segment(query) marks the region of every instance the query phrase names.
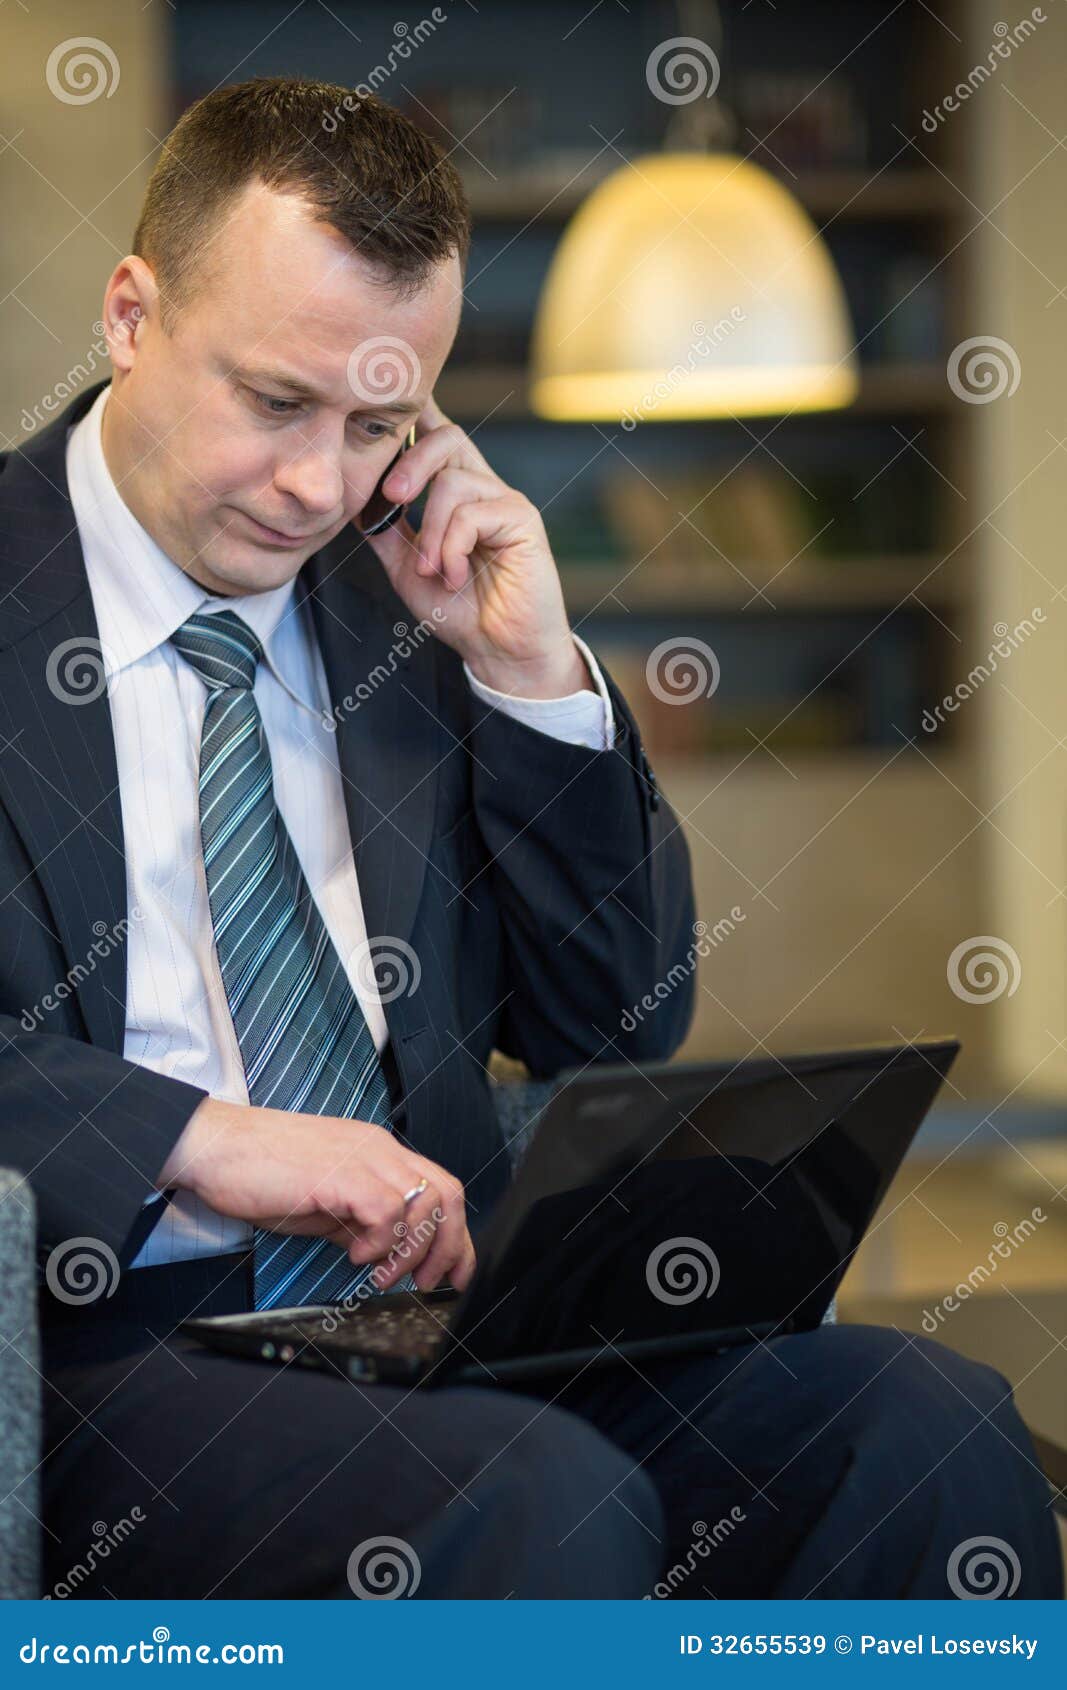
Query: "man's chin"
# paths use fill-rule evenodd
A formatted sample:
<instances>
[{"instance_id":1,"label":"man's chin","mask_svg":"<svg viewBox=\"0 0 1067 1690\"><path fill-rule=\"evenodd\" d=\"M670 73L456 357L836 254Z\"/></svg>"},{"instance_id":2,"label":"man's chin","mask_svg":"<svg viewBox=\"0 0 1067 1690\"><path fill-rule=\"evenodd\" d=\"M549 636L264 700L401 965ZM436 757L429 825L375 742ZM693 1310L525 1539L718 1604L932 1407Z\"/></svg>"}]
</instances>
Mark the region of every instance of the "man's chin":
<instances>
[{"instance_id":1,"label":"man's chin","mask_svg":"<svg viewBox=\"0 0 1067 1690\"><path fill-rule=\"evenodd\" d=\"M214 547L202 551L185 570L206 591L222 596L238 596L272 590L295 578L303 564L316 548L310 545L304 550L274 551L251 540L237 541L229 534Z\"/></svg>"}]
</instances>

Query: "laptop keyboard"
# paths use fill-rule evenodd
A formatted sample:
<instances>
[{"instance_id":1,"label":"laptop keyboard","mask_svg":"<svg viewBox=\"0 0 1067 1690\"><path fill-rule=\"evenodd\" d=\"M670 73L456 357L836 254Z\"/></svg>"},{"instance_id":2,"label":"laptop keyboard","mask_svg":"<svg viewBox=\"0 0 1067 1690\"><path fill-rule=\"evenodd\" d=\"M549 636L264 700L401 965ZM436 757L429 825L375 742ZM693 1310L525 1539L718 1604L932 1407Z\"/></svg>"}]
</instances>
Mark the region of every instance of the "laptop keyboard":
<instances>
[{"instance_id":1,"label":"laptop keyboard","mask_svg":"<svg viewBox=\"0 0 1067 1690\"><path fill-rule=\"evenodd\" d=\"M455 1303L444 1302L430 1309L414 1303L402 1308L376 1307L372 1302L347 1319L342 1315L336 1329L327 1334L320 1319L291 1322L293 1331L303 1338L355 1353L379 1354L431 1359L440 1345L455 1310Z\"/></svg>"}]
</instances>

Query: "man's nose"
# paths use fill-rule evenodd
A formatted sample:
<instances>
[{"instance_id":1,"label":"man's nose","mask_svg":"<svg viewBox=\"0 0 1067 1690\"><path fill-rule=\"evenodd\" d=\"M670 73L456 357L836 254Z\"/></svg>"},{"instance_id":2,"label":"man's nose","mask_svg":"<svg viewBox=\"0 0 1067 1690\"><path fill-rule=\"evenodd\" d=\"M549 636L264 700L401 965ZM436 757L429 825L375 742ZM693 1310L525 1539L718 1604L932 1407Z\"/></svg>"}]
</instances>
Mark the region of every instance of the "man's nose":
<instances>
[{"instance_id":1,"label":"man's nose","mask_svg":"<svg viewBox=\"0 0 1067 1690\"><path fill-rule=\"evenodd\" d=\"M310 446L279 468L275 476L275 485L279 490L296 498L305 509L319 515L335 514L343 505L345 489L339 458L317 446Z\"/></svg>"}]
</instances>

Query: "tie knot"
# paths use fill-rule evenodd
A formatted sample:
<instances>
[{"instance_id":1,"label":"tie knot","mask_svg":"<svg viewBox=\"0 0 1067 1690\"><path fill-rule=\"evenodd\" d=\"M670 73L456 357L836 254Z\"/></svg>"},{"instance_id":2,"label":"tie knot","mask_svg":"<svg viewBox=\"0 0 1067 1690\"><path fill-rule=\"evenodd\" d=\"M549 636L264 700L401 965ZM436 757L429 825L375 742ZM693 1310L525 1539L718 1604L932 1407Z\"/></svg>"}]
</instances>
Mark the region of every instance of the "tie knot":
<instances>
[{"instance_id":1,"label":"tie knot","mask_svg":"<svg viewBox=\"0 0 1067 1690\"><path fill-rule=\"evenodd\" d=\"M214 614L195 613L172 634L171 641L185 660L195 669L210 690L229 688L252 689L258 664L262 654L262 644L245 622L233 612L225 610Z\"/></svg>"}]
</instances>

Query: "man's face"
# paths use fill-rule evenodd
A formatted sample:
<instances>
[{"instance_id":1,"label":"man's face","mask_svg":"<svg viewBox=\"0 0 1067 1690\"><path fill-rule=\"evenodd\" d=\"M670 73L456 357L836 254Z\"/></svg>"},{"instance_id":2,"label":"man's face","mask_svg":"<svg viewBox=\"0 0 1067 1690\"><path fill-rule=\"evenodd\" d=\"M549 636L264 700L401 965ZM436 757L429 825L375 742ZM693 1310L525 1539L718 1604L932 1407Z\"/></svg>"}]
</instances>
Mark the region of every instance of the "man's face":
<instances>
[{"instance_id":1,"label":"man's face","mask_svg":"<svg viewBox=\"0 0 1067 1690\"><path fill-rule=\"evenodd\" d=\"M336 231L312 218L301 198L252 184L235 204L207 254L210 277L165 336L151 301L115 374L104 418L104 449L109 468L133 513L172 560L212 592L238 594L271 589L294 577L305 561L357 517L432 391L454 340L461 307L461 274L456 257L440 265L415 297L399 302ZM115 274L124 297L133 297L134 285L121 265ZM309 391L301 393L279 379L284 376Z\"/></svg>"}]
</instances>

